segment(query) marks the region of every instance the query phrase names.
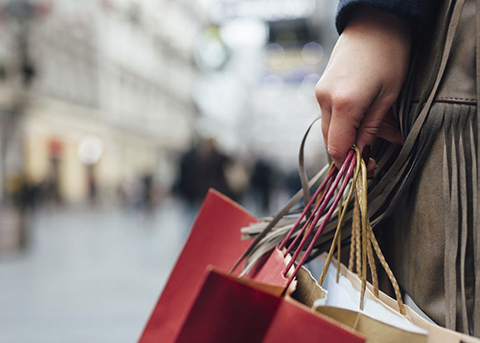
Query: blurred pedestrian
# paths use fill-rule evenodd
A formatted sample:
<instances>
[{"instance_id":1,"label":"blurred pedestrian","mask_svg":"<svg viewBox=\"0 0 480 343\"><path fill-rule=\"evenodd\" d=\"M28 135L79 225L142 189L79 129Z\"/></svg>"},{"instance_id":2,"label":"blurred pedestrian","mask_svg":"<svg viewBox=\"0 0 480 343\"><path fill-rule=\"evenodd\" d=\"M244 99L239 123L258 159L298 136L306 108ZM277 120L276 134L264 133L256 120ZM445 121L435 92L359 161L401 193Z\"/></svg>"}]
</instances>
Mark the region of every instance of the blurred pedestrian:
<instances>
[{"instance_id":1,"label":"blurred pedestrian","mask_svg":"<svg viewBox=\"0 0 480 343\"><path fill-rule=\"evenodd\" d=\"M143 211L144 209L147 213L152 211L153 209L153 202L152 195L154 187L154 179L152 174L148 173L146 173L142 178L142 203Z\"/></svg>"},{"instance_id":2,"label":"blurred pedestrian","mask_svg":"<svg viewBox=\"0 0 480 343\"><path fill-rule=\"evenodd\" d=\"M261 212L264 215L268 214L270 210L271 196L273 185L273 169L270 163L266 159L262 158L258 158L255 162L253 168L250 184L251 190L255 200L256 206Z\"/></svg>"},{"instance_id":3,"label":"blurred pedestrian","mask_svg":"<svg viewBox=\"0 0 480 343\"><path fill-rule=\"evenodd\" d=\"M208 138L201 141L199 145L186 152L181 158L179 168L179 176L174 189L179 196L188 203L197 205L203 201L210 187L229 197L233 197L234 195L227 182L226 175L226 170L231 160L217 149L215 140L212 138Z\"/></svg>"}]
</instances>

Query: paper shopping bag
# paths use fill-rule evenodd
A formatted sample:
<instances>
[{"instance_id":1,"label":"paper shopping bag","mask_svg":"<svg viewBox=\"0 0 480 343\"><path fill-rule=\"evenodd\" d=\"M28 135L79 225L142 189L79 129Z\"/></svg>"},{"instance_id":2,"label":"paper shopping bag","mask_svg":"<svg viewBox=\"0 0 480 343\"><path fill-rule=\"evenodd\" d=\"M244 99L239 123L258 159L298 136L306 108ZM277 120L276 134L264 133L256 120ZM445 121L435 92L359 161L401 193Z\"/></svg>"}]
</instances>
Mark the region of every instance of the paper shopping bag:
<instances>
[{"instance_id":1,"label":"paper shopping bag","mask_svg":"<svg viewBox=\"0 0 480 343\"><path fill-rule=\"evenodd\" d=\"M408 306L405 305L406 314L416 326L420 327L428 331L428 338L427 343L435 343L439 342L446 343L480 343L480 339L457 332L438 325L424 318ZM366 295L368 298L378 302L392 310L397 312L396 305L396 301L385 293L380 292L378 300L373 294L371 284L369 284ZM359 285L354 273L349 271L345 275L357 288ZM348 268L344 269L348 271Z\"/></svg>"},{"instance_id":2,"label":"paper shopping bag","mask_svg":"<svg viewBox=\"0 0 480 343\"><path fill-rule=\"evenodd\" d=\"M365 338L350 328L336 322L328 317L316 313L309 308L293 300L281 296L284 287L259 282L249 279L235 277L219 270L210 268L207 272L203 286L200 290L175 343L266 343L289 342L315 343L322 342L365 342Z\"/></svg>"},{"instance_id":3,"label":"paper shopping bag","mask_svg":"<svg viewBox=\"0 0 480 343\"><path fill-rule=\"evenodd\" d=\"M446 343L480 343L480 339L447 329L431 322L424 318L405 304L406 317L414 325L425 330L427 333L426 343L435 343L439 342ZM367 289L365 295L367 299L367 303L371 304L375 303L392 313L401 316L398 311L398 306L397 301L384 293L380 291L378 299L374 294L372 283L367 283ZM358 276L344 265L340 263L340 273L349 283L349 285L359 293L360 291L362 282ZM331 274L335 274L339 263L333 259ZM320 255L319 260L325 258L325 255Z\"/></svg>"},{"instance_id":4,"label":"paper shopping bag","mask_svg":"<svg viewBox=\"0 0 480 343\"><path fill-rule=\"evenodd\" d=\"M215 191L210 190L206 197L194 223L189 236L162 293L138 343L168 343L173 342L195 299L195 295L200 287L206 267L212 265L227 270L233 265L235 261L248 246L250 242L241 240L240 228L256 221L256 219L235 203L226 197Z\"/></svg>"},{"instance_id":5,"label":"paper shopping bag","mask_svg":"<svg viewBox=\"0 0 480 343\"><path fill-rule=\"evenodd\" d=\"M322 287L320 287L309 271L303 267L297 274L297 287L292 297L310 307L336 321L354 329L366 337L369 343L423 343L427 342L427 331L412 324L405 317L394 311L385 308L367 298L363 311L359 310L360 292L351 287L346 290L344 283L350 281L340 278L340 283L336 283L336 270L333 266L329 271Z\"/></svg>"}]
</instances>

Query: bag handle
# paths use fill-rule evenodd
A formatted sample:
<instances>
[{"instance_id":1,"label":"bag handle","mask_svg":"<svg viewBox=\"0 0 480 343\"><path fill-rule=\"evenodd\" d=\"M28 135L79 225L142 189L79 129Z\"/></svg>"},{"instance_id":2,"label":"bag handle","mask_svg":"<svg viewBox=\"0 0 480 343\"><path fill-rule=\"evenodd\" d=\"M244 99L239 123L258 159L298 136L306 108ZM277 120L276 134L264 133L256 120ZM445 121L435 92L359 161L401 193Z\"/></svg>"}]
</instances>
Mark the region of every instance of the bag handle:
<instances>
[{"instance_id":1,"label":"bag handle","mask_svg":"<svg viewBox=\"0 0 480 343\"><path fill-rule=\"evenodd\" d=\"M258 234L250 245L235 263L229 272L231 273L239 266L242 261L252 254L262 241L274 228L283 217L288 214L293 207L297 204L300 199L304 198L304 202L308 204L310 200L310 188L317 184L326 171L327 171L328 165L317 173L309 182L307 178L304 166L304 149L307 138L314 124L322 118L319 115L309 126L302 139L299 154L299 168L302 187L273 218L263 230ZM241 275L247 274L256 262L250 264L244 270ZM330 167L329 174L332 168Z\"/></svg>"},{"instance_id":2,"label":"bag handle","mask_svg":"<svg viewBox=\"0 0 480 343\"><path fill-rule=\"evenodd\" d=\"M306 221L295 238L284 252L285 257L296 245L296 248L291 260L287 265L284 271L284 275L293 265L308 241L310 241L304 253L298 262L293 272L288 281L287 286L293 281L293 279L310 254L318 238L330 220L343 195L348 184L353 175L356 164L355 150L350 150L344 163L338 172L335 172L336 168L334 166L330 173L324 181L315 194L310 200L308 204L297 221L278 248L284 248L288 240L291 236L298 228L301 221L315 201L316 203L312 213ZM322 220L321 224L315 232L317 223ZM335 198L334 194L340 184L340 187ZM303 236L299 244L297 241Z\"/></svg>"},{"instance_id":3,"label":"bag handle","mask_svg":"<svg viewBox=\"0 0 480 343\"><path fill-rule=\"evenodd\" d=\"M349 204L355 192L355 200L353 212L351 250L349 269L352 270L355 252L357 257L357 271L362 281L361 302L360 307L363 309L367 275L367 260L371 271L375 297L379 296L378 282L373 251L388 274L395 291L400 313L405 315L405 311L398 284L382 253L374 234L368 218L367 209L367 172L365 162L358 147L353 147L349 152L345 161L340 170L332 163L325 178L310 198L310 189L320 178L325 173L325 168L316 175L312 180L308 181L304 166L304 146L312 126L321 118L317 118L311 123L302 140L299 157L299 166L302 188L272 220L267 226L255 239L235 264L231 271L235 270L238 265L258 247L266 236L303 196L305 204L304 209L284 238L278 246L288 261L282 273L289 279L285 291L292 282L301 267L309 256L316 242L336 210L338 214L337 226L325 266L319 281L321 286L336 248L341 251L341 232L344 219L349 209ZM247 266L241 274L242 277L255 265L255 261ZM351 184L344 202L343 196L349 183ZM299 256L306 246L305 254ZM293 233L297 234L292 241ZM288 256L292 252L293 257Z\"/></svg>"},{"instance_id":4,"label":"bag handle","mask_svg":"<svg viewBox=\"0 0 480 343\"><path fill-rule=\"evenodd\" d=\"M339 217L336 231L321 275L319 279L319 285L323 284L336 247L338 251L338 260L340 263L340 245L341 229L347 208L355 188L355 199L350 252L349 269L353 271L353 267L356 255L356 271L362 282L360 303L360 307L363 311L367 277L367 261L371 271L374 294L378 299L379 295L379 288L374 256L374 252L385 270L395 291L399 312L404 316L406 313L398 283L385 258L376 239L368 217L367 208L367 171L365 161L361 158L359 149L355 146L356 158L356 169L352 181L352 187L342 208L339 209ZM337 269L337 283L339 278L340 268Z\"/></svg>"}]
</instances>

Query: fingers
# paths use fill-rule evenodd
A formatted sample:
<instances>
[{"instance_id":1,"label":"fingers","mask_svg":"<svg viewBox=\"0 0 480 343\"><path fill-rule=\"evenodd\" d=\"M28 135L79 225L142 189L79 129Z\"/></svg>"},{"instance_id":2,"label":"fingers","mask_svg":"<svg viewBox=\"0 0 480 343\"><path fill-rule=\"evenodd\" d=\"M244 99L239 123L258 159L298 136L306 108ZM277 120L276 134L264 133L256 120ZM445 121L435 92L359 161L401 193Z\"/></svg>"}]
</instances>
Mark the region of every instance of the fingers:
<instances>
[{"instance_id":1,"label":"fingers","mask_svg":"<svg viewBox=\"0 0 480 343\"><path fill-rule=\"evenodd\" d=\"M402 138L399 130L393 125L382 121L391 105L390 101L377 100L377 97L371 96L375 100L370 104L352 98L344 101L331 101L331 112L322 111L322 130L324 135L325 145L328 153L338 168L342 165L350 148L356 144L362 152L365 147L370 145L377 136L385 137L390 141L396 143L401 143ZM323 106L329 109L330 106Z\"/></svg>"},{"instance_id":2,"label":"fingers","mask_svg":"<svg viewBox=\"0 0 480 343\"><path fill-rule=\"evenodd\" d=\"M316 91L316 96L322 112L322 131L327 152L334 162L336 166L340 168L344 161L350 148L356 143L357 131L364 116L365 109L369 107L370 102L374 95L365 97L364 94L356 91L350 92L349 89L357 89L356 85L352 86L349 84L342 84L337 77L333 82L327 75L317 84Z\"/></svg>"},{"instance_id":3,"label":"fingers","mask_svg":"<svg viewBox=\"0 0 480 343\"><path fill-rule=\"evenodd\" d=\"M331 107L325 103L321 103L321 126L325 149L326 148L328 147L328 132L330 125L331 111Z\"/></svg>"},{"instance_id":4,"label":"fingers","mask_svg":"<svg viewBox=\"0 0 480 343\"><path fill-rule=\"evenodd\" d=\"M386 111L383 107L376 103L377 90L373 89L363 92L356 91L341 95L330 96L330 101L332 110L327 122L323 124L324 130L327 134L325 138L327 151L335 163L338 168L342 165L350 148L356 143L361 151L365 146L370 145L378 131L379 126Z\"/></svg>"},{"instance_id":5,"label":"fingers","mask_svg":"<svg viewBox=\"0 0 480 343\"><path fill-rule=\"evenodd\" d=\"M382 121L380 125L376 136L382 138L392 143L403 145L403 138L401 132L395 119L392 111L389 111Z\"/></svg>"},{"instance_id":6,"label":"fingers","mask_svg":"<svg viewBox=\"0 0 480 343\"><path fill-rule=\"evenodd\" d=\"M375 169L377 169L377 165L375 161L373 159L369 158L367 165L367 178L373 178L374 176Z\"/></svg>"},{"instance_id":7,"label":"fingers","mask_svg":"<svg viewBox=\"0 0 480 343\"><path fill-rule=\"evenodd\" d=\"M357 129L361 119L357 116L363 116L363 113L357 114L349 113L341 108L334 107L331 116L327 131L326 148L328 153L337 167L340 168L344 161L348 153L348 152L355 143L357 133Z\"/></svg>"},{"instance_id":8,"label":"fingers","mask_svg":"<svg viewBox=\"0 0 480 343\"><path fill-rule=\"evenodd\" d=\"M365 114L363 119L357 130L355 139L357 145L361 151L367 146L371 145L378 133L379 128L382 122L383 118L388 109L381 109L370 110Z\"/></svg>"}]
</instances>

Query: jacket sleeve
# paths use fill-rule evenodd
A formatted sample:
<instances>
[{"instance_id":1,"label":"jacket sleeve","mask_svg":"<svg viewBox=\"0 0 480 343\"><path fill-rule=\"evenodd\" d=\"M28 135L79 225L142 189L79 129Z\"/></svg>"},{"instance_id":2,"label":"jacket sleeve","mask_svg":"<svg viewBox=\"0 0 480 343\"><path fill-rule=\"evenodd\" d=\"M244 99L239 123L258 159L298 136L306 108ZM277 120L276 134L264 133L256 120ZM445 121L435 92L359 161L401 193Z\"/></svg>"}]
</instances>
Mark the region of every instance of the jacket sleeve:
<instances>
[{"instance_id":1,"label":"jacket sleeve","mask_svg":"<svg viewBox=\"0 0 480 343\"><path fill-rule=\"evenodd\" d=\"M361 4L371 6L396 15L401 18L415 25L421 25L428 24L431 20L436 8L438 7L439 0L340 0L337 10L336 19L336 27L339 34L343 31L348 22L350 14L356 5Z\"/></svg>"}]
</instances>

